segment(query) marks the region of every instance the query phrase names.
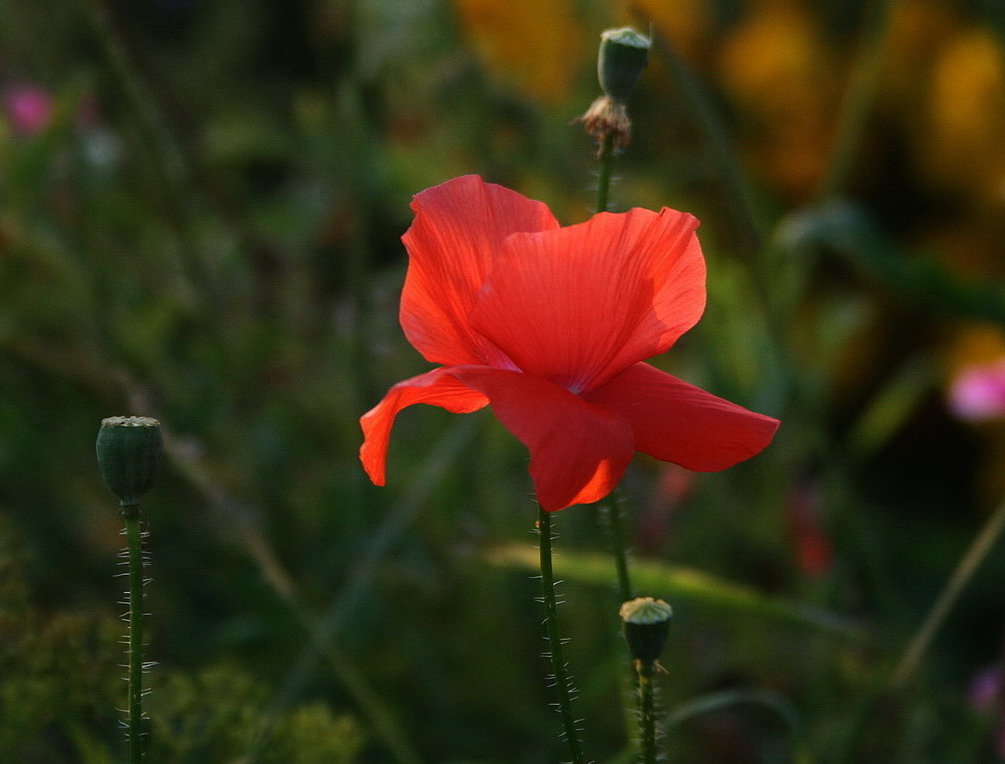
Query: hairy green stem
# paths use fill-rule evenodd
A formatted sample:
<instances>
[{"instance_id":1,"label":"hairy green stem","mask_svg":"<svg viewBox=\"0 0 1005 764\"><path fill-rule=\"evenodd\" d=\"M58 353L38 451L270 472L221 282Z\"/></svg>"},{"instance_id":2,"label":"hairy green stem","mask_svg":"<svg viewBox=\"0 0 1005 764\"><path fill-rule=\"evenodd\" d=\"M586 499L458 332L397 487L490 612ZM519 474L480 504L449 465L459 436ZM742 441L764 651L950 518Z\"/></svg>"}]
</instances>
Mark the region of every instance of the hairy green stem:
<instances>
[{"instance_id":1,"label":"hairy green stem","mask_svg":"<svg viewBox=\"0 0 1005 764\"><path fill-rule=\"evenodd\" d=\"M631 599L631 589L624 547L623 533L621 523L620 508L615 500L610 500L607 506L608 514L610 547L615 560L618 575L619 591L622 602ZM615 133L609 132L604 135L598 155L599 165L596 208L598 213L607 211L612 170Z\"/></svg>"},{"instance_id":2,"label":"hairy green stem","mask_svg":"<svg viewBox=\"0 0 1005 764\"><path fill-rule=\"evenodd\" d=\"M597 192L597 212L605 212L608 208L613 155L614 151L614 132L607 132L602 140L598 156L599 162L599 168Z\"/></svg>"},{"instance_id":3,"label":"hairy green stem","mask_svg":"<svg viewBox=\"0 0 1005 764\"><path fill-rule=\"evenodd\" d=\"M127 540L128 570L128 705L127 709L128 755L130 764L139 764L143 757L144 740L142 703L143 695L143 589L144 583L141 529L138 505L122 507Z\"/></svg>"},{"instance_id":4,"label":"hairy green stem","mask_svg":"<svg viewBox=\"0 0 1005 764\"><path fill-rule=\"evenodd\" d=\"M621 508L616 496L612 495L601 508L601 512L606 512L608 545L615 564L618 583L618 595L622 603L632 599L632 591L626 553ZM597 194L597 213L607 211L612 171L614 148L614 132L604 135L598 155L599 164ZM628 684L626 688L630 687L635 672L628 663ZM630 737L632 723L630 716L626 714L626 730ZM643 713L640 706L636 713Z\"/></svg>"},{"instance_id":5,"label":"hairy green stem","mask_svg":"<svg viewBox=\"0 0 1005 764\"><path fill-rule=\"evenodd\" d=\"M639 708L639 722L641 742L641 761L645 764L654 764L657 760L654 689L653 680L655 672L655 661L637 661Z\"/></svg>"},{"instance_id":6,"label":"hairy green stem","mask_svg":"<svg viewBox=\"0 0 1005 764\"><path fill-rule=\"evenodd\" d=\"M620 508L614 499L607 504L608 514L610 547L615 560L618 575L619 591L622 602L631 599L631 589L625 553ZM597 197L597 213L607 211L611 177L614 141L614 133L610 132L604 136L598 156L599 166Z\"/></svg>"},{"instance_id":7,"label":"hairy green stem","mask_svg":"<svg viewBox=\"0 0 1005 764\"><path fill-rule=\"evenodd\" d=\"M617 569L619 592L622 603L632 598L621 519L621 510L616 499L612 497L602 509L607 509L609 533L609 545ZM598 156L599 164L597 195L597 213L607 211L613 159L614 133L610 132L604 136Z\"/></svg>"},{"instance_id":8,"label":"hairy green stem","mask_svg":"<svg viewBox=\"0 0 1005 764\"><path fill-rule=\"evenodd\" d=\"M613 497L602 507L602 511L606 511L608 523L608 532L609 548L614 559L617 574L619 599L622 603L631 600L633 597L624 538L624 533L622 521L622 512L617 498Z\"/></svg>"},{"instance_id":9,"label":"hairy green stem","mask_svg":"<svg viewBox=\"0 0 1005 764\"><path fill-rule=\"evenodd\" d=\"M557 606L554 577L552 565L552 527L550 514L540 507L538 524L542 591L542 599L545 609L545 624L557 698L557 707L562 723L564 735L567 743L571 760L575 764L581 764L585 761L571 708L572 695L570 674L563 655L563 644L558 627Z\"/></svg>"}]
</instances>

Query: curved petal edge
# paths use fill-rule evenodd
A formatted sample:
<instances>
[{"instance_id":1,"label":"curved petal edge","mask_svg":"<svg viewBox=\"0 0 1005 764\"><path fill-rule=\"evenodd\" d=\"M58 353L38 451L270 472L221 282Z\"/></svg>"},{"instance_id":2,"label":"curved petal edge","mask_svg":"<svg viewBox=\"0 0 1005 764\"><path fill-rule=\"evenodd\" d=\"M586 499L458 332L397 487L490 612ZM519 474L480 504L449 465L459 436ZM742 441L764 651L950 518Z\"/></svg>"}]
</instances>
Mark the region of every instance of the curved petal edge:
<instances>
[{"instance_id":1,"label":"curved petal edge","mask_svg":"<svg viewBox=\"0 0 1005 764\"><path fill-rule=\"evenodd\" d=\"M633 456L634 437L630 425L620 416L588 402L559 386L533 376L514 371L481 367L454 367L451 372L466 385L482 392L488 397L495 415L528 449L531 455L529 468L539 503L547 511L556 511L572 505L597 501L609 494L620 480Z\"/></svg>"},{"instance_id":2,"label":"curved petal edge","mask_svg":"<svg viewBox=\"0 0 1005 764\"><path fill-rule=\"evenodd\" d=\"M386 481L386 458L391 431L397 414L406 407L421 403L438 406L454 413L470 413L486 406L489 400L484 394L466 386L450 373L450 367L442 367L395 384L378 404L359 419L364 436L364 441L360 448L359 455L365 471L375 485L384 485Z\"/></svg>"},{"instance_id":3,"label":"curved petal edge","mask_svg":"<svg viewBox=\"0 0 1005 764\"><path fill-rule=\"evenodd\" d=\"M693 216L664 207L659 213L637 207L625 213L600 213L587 222L552 230L509 235L471 311L471 326L505 352L521 370L578 392L600 385L634 363L665 351L677 338L697 322L705 306L705 264L695 232L698 222Z\"/></svg>"},{"instance_id":4,"label":"curved petal edge","mask_svg":"<svg viewBox=\"0 0 1005 764\"><path fill-rule=\"evenodd\" d=\"M707 472L724 470L761 452L771 441L780 424L777 419L750 411L644 363L639 362L583 397L624 417L631 425L635 438L635 449L661 460L674 463L694 471Z\"/></svg>"}]
</instances>

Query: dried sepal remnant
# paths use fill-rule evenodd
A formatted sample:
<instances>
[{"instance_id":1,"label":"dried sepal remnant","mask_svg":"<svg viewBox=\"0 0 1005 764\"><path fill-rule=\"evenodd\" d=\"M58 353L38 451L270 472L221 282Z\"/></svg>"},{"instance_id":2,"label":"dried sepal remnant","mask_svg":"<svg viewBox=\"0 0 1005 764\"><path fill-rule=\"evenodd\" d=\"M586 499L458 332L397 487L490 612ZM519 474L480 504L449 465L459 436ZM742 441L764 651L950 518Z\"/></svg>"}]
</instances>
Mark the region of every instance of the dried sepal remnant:
<instances>
[{"instance_id":1,"label":"dried sepal remnant","mask_svg":"<svg viewBox=\"0 0 1005 764\"><path fill-rule=\"evenodd\" d=\"M617 151L626 147L631 141L631 123L625 103L638 82L647 64L651 40L629 27L609 30L602 33L598 56L598 80L604 95L594 101L585 113L575 121L584 123L586 133L597 140L603 153L606 144Z\"/></svg>"},{"instance_id":2,"label":"dried sepal remnant","mask_svg":"<svg viewBox=\"0 0 1005 764\"><path fill-rule=\"evenodd\" d=\"M631 122L624 103L616 101L609 96L604 95L594 101L589 108L578 120L584 123L584 128L587 134L603 143L610 135L612 140L612 148L621 149L627 146L631 140Z\"/></svg>"}]
</instances>

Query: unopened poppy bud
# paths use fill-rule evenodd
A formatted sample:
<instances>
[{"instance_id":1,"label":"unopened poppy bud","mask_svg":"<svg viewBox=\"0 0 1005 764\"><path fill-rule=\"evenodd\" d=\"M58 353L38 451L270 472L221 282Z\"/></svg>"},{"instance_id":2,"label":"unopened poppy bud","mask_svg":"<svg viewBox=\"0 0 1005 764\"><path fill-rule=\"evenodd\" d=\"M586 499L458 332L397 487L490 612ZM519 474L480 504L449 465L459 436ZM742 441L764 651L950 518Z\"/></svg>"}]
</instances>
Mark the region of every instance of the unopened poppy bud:
<instances>
[{"instance_id":1,"label":"unopened poppy bud","mask_svg":"<svg viewBox=\"0 0 1005 764\"><path fill-rule=\"evenodd\" d=\"M631 655L635 660L647 663L657 660L665 648L669 633L669 622L672 615L672 608L665 601L646 596L623 603L620 609L620 615L623 622L624 635Z\"/></svg>"},{"instance_id":2,"label":"unopened poppy bud","mask_svg":"<svg viewBox=\"0 0 1005 764\"><path fill-rule=\"evenodd\" d=\"M629 27L607 30L602 33L598 59L598 76L601 87L604 93L618 103L625 102L640 78L646 66L651 43L650 39Z\"/></svg>"},{"instance_id":3,"label":"unopened poppy bud","mask_svg":"<svg viewBox=\"0 0 1005 764\"><path fill-rule=\"evenodd\" d=\"M96 451L100 470L105 484L120 500L120 507L135 507L152 486L162 457L163 443L160 423L154 418L133 416L119 416L103 419L97 438Z\"/></svg>"}]
</instances>

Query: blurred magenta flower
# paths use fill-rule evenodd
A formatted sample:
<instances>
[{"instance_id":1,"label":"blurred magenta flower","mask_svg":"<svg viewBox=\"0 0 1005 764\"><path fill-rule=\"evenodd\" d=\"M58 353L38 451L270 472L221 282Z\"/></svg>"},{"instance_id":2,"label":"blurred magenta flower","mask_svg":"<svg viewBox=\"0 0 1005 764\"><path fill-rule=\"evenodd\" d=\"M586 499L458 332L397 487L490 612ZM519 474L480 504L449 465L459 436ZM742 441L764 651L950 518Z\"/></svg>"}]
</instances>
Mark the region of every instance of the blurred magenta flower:
<instances>
[{"instance_id":1,"label":"blurred magenta flower","mask_svg":"<svg viewBox=\"0 0 1005 764\"><path fill-rule=\"evenodd\" d=\"M3 102L4 110L11 125L16 132L23 135L35 135L47 127L52 117L54 109L54 102L52 97L46 90L31 84L22 84L7 88L3 95Z\"/></svg>"},{"instance_id":2,"label":"blurred magenta flower","mask_svg":"<svg viewBox=\"0 0 1005 764\"><path fill-rule=\"evenodd\" d=\"M952 412L961 419L972 421L981 421L1005 416L1005 358L997 362L969 367L959 374L952 384L949 393L949 405Z\"/></svg>"},{"instance_id":3,"label":"blurred magenta flower","mask_svg":"<svg viewBox=\"0 0 1005 764\"><path fill-rule=\"evenodd\" d=\"M1005 708L1002 704L1003 676L1002 668L998 663L987 667L979 672L972 678L968 688L968 698L970 707L979 714L996 716L996 723L994 731L994 741L995 753L999 759L1005 759Z\"/></svg>"},{"instance_id":4,"label":"blurred magenta flower","mask_svg":"<svg viewBox=\"0 0 1005 764\"><path fill-rule=\"evenodd\" d=\"M771 440L780 422L717 397L640 361L664 352L700 319L705 303L705 264L695 232L699 222L691 215L664 208L659 213L637 208L623 214L601 213L581 224L562 228L545 205L475 176L462 176L422 192L413 199L414 222L403 237L410 259L401 300L400 320L408 340L427 360L446 365L394 385L382 401L360 419L365 439L359 457L374 484L384 485L387 448L394 419L401 409L421 402L460 414L491 406L498 419L530 450L530 471L541 507L549 511L600 500L614 490L636 450L696 471L720 471L760 452Z\"/></svg>"},{"instance_id":5,"label":"blurred magenta flower","mask_svg":"<svg viewBox=\"0 0 1005 764\"><path fill-rule=\"evenodd\" d=\"M988 712L994 710L1001 695L1002 687L1002 675L1001 666L993 665L982 670L973 677L968 687L968 697L970 706L977 712Z\"/></svg>"}]
</instances>

